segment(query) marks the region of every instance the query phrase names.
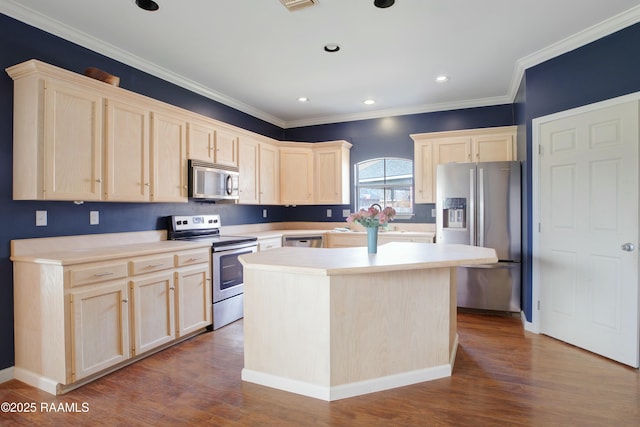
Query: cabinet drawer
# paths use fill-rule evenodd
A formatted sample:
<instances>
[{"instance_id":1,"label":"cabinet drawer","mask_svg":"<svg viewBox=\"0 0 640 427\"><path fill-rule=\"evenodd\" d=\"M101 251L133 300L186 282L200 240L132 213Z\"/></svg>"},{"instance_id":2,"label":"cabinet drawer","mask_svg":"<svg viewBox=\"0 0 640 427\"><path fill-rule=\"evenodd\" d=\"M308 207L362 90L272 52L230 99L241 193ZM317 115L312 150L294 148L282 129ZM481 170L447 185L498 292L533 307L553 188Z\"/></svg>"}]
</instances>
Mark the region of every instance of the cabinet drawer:
<instances>
[{"instance_id":1,"label":"cabinet drawer","mask_svg":"<svg viewBox=\"0 0 640 427\"><path fill-rule=\"evenodd\" d=\"M180 267L190 265L208 262L210 258L210 249L199 249L197 250L183 252L176 254L175 257L176 267Z\"/></svg>"},{"instance_id":2,"label":"cabinet drawer","mask_svg":"<svg viewBox=\"0 0 640 427\"><path fill-rule=\"evenodd\" d=\"M70 269L70 282L71 286L78 286L90 283L95 283L127 277L128 273L127 263L123 261L117 263L109 264L74 267Z\"/></svg>"},{"instance_id":3,"label":"cabinet drawer","mask_svg":"<svg viewBox=\"0 0 640 427\"><path fill-rule=\"evenodd\" d=\"M270 238L266 239L258 240L258 250L261 251L282 247L282 240L279 236L278 238Z\"/></svg>"},{"instance_id":4,"label":"cabinet drawer","mask_svg":"<svg viewBox=\"0 0 640 427\"><path fill-rule=\"evenodd\" d=\"M163 255L153 256L149 257L135 258L130 261L131 273L133 275L138 275L173 268L173 254L167 254Z\"/></svg>"}]
</instances>

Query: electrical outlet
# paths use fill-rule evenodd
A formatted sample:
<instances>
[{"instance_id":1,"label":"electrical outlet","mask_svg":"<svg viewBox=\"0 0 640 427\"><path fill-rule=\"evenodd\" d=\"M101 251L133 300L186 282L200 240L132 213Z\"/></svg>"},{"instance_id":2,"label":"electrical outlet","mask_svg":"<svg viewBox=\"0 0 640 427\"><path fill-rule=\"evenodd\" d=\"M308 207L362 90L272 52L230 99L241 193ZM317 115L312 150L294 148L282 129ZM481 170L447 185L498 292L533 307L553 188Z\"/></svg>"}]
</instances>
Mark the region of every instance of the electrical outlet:
<instances>
[{"instance_id":1,"label":"electrical outlet","mask_svg":"<svg viewBox=\"0 0 640 427\"><path fill-rule=\"evenodd\" d=\"M263 218L267 218L267 209L263 209L263 210L262 214Z\"/></svg>"},{"instance_id":2,"label":"electrical outlet","mask_svg":"<svg viewBox=\"0 0 640 427\"><path fill-rule=\"evenodd\" d=\"M326 216L328 217L332 217L332 209L327 209L326 212Z\"/></svg>"},{"instance_id":3,"label":"electrical outlet","mask_svg":"<svg viewBox=\"0 0 640 427\"><path fill-rule=\"evenodd\" d=\"M36 211L36 226L47 226L47 211L45 210L43 211Z\"/></svg>"},{"instance_id":4,"label":"electrical outlet","mask_svg":"<svg viewBox=\"0 0 640 427\"><path fill-rule=\"evenodd\" d=\"M98 225L99 223L99 211L90 211L90 225Z\"/></svg>"},{"instance_id":5,"label":"electrical outlet","mask_svg":"<svg viewBox=\"0 0 640 427\"><path fill-rule=\"evenodd\" d=\"M351 213L349 209L343 209L342 212L342 216L345 218L349 217L350 213Z\"/></svg>"},{"instance_id":6,"label":"electrical outlet","mask_svg":"<svg viewBox=\"0 0 640 427\"><path fill-rule=\"evenodd\" d=\"M432 217L436 217L436 210L434 207L431 211L431 215Z\"/></svg>"}]
</instances>

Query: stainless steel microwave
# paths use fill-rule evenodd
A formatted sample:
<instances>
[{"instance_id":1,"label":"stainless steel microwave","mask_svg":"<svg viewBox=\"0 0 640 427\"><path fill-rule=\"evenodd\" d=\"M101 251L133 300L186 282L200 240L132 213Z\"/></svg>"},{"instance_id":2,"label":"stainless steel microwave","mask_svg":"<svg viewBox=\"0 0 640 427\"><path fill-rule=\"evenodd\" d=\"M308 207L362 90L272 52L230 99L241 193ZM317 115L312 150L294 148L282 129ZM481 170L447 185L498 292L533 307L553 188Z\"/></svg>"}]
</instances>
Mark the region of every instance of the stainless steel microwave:
<instances>
[{"instance_id":1,"label":"stainless steel microwave","mask_svg":"<svg viewBox=\"0 0 640 427\"><path fill-rule=\"evenodd\" d=\"M239 177L239 173L237 168L213 164L192 159L190 159L188 164L189 170L189 178L188 185L190 198L204 200L235 200L239 199L239 190L238 185Z\"/></svg>"}]
</instances>

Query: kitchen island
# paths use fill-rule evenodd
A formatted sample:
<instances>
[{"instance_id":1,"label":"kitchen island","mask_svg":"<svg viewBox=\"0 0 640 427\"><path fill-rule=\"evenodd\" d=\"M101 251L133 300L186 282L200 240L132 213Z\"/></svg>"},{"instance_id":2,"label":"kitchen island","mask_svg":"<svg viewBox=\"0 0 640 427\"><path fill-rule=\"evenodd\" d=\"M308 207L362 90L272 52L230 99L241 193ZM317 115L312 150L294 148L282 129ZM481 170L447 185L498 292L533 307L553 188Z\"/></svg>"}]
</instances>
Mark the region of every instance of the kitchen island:
<instances>
[{"instance_id":1,"label":"kitchen island","mask_svg":"<svg viewBox=\"0 0 640 427\"><path fill-rule=\"evenodd\" d=\"M451 375L457 348L455 266L494 263L498 260L494 249L460 245L397 242L380 245L377 254L368 254L366 248L309 248L287 247L240 256L244 271L244 360L242 380L329 401L445 377Z\"/></svg>"}]
</instances>

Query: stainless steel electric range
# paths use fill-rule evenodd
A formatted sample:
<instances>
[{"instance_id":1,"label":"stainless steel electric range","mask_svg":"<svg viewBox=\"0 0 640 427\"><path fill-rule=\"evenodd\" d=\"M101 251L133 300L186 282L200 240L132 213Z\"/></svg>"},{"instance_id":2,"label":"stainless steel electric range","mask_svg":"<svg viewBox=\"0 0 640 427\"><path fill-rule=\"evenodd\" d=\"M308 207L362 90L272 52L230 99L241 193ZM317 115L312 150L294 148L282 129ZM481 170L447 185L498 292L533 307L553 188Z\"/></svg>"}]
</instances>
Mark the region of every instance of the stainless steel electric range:
<instances>
[{"instance_id":1,"label":"stainless steel electric range","mask_svg":"<svg viewBox=\"0 0 640 427\"><path fill-rule=\"evenodd\" d=\"M175 240L208 241L212 246L212 260L211 264L213 317L213 330L217 329L243 317L243 268L237 257L241 255L257 251L257 237L249 236L229 236L220 234L221 223L219 214L206 215L172 216L169 219L168 239Z\"/></svg>"}]
</instances>

